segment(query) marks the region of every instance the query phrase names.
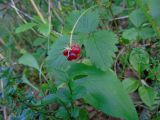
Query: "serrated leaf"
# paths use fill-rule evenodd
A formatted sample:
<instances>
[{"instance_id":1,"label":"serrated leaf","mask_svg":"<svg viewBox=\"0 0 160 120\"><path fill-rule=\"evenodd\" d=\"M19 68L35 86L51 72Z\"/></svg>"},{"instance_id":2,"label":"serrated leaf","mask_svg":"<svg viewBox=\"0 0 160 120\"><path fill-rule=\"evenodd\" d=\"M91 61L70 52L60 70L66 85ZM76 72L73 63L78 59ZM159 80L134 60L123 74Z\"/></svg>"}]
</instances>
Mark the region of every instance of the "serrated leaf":
<instances>
[{"instance_id":1,"label":"serrated leaf","mask_svg":"<svg viewBox=\"0 0 160 120\"><path fill-rule=\"evenodd\" d=\"M141 28L139 31L139 37L142 39L149 39L155 37L156 35L153 29L152 28L144 27L146 28Z\"/></svg>"},{"instance_id":2,"label":"serrated leaf","mask_svg":"<svg viewBox=\"0 0 160 120\"><path fill-rule=\"evenodd\" d=\"M140 39L144 39L142 40L147 39L149 39L153 37L155 37L156 34L155 33L152 28L145 27L140 29L132 28L128 29L123 31L122 37L125 39L132 41L134 41Z\"/></svg>"},{"instance_id":3,"label":"serrated leaf","mask_svg":"<svg viewBox=\"0 0 160 120\"><path fill-rule=\"evenodd\" d=\"M139 81L132 78L127 78L123 80L122 83L124 87L127 91L128 93L132 93L133 92L139 87L140 83Z\"/></svg>"},{"instance_id":4,"label":"serrated leaf","mask_svg":"<svg viewBox=\"0 0 160 120\"><path fill-rule=\"evenodd\" d=\"M37 60L36 61L35 57L28 53L25 54L21 57L20 57L18 61L19 63L27 66L32 67L38 70L40 70Z\"/></svg>"},{"instance_id":5,"label":"serrated leaf","mask_svg":"<svg viewBox=\"0 0 160 120\"><path fill-rule=\"evenodd\" d=\"M145 104L150 107L152 107L152 104L153 106L156 102L155 98L156 99L157 98L157 94L152 88L144 86L142 86L140 87L138 92L139 92L140 97Z\"/></svg>"},{"instance_id":6,"label":"serrated leaf","mask_svg":"<svg viewBox=\"0 0 160 120\"><path fill-rule=\"evenodd\" d=\"M91 11L87 12L84 16L81 17L75 29L75 32L87 33L95 31L98 25L99 21L99 16L98 11ZM67 19L66 23L66 27L70 29L72 29L74 25L78 19L78 17L85 11L73 11L69 16Z\"/></svg>"},{"instance_id":7,"label":"serrated leaf","mask_svg":"<svg viewBox=\"0 0 160 120\"><path fill-rule=\"evenodd\" d=\"M129 16L130 21L137 27L140 27L146 20L145 16L141 10L139 9L137 9L133 11Z\"/></svg>"},{"instance_id":8,"label":"serrated leaf","mask_svg":"<svg viewBox=\"0 0 160 120\"><path fill-rule=\"evenodd\" d=\"M92 62L99 68L105 71L106 70L112 66L113 62L113 58L115 54L114 53L117 49L117 47L115 45L118 41L117 37L113 32L109 31L96 31L98 32L91 34L93 35L90 35L88 39L84 41L85 49L86 49L86 53L87 57L89 57Z\"/></svg>"},{"instance_id":9,"label":"serrated leaf","mask_svg":"<svg viewBox=\"0 0 160 120\"><path fill-rule=\"evenodd\" d=\"M140 73L144 71L149 65L149 55L144 49L140 48L137 48L133 49L130 55L129 59L130 63L135 70Z\"/></svg>"},{"instance_id":10,"label":"serrated leaf","mask_svg":"<svg viewBox=\"0 0 160 120\"><path fill-rule=\"evenodd\" d=\"M138 36L138 32L135 28L132 28L125 30L122 35L123 38L128 40L133 41L137 40Z\"/></svg>"},{"instance_id":11,"label":"serrated leaf","mask_svg":"<svg viewBox=\"0 0 160 120\"><path fill-rule=\"evenodd\" d=\"M34 23L26 23L22 25L21 25L17 28L16 29L15 33L16 31L16 33L20 33L28 30L33 28L33 27L37 25Z\"/></svg>"},{"instance_id":12,"label":"serrated leaf","mask_svg":"<svg viewBox=\"0 0 160 120\"><path fill-rule=\"evenodd\" d=\"M106 70L106 72L104 72L100 70L93 66L89 66L82 64L74 64L76 65L72 65L70 70L69 71L69 75L73 77L77 76L79 72L79 74L87 74L89 75L81 79L75 81L78 85L83 86L87 89L86 90L87 94L85 95L84 96L85 101L93 106L98 109L109 115L116 117L117 117L128 120L138 120L138 117L136 111L132 102L131 101L131 100L124 89L120 81L121 80L118 80L115 74L110 70Z\"/></svg>"},{"instance_id":13,"label":"serrated leaf","mask_svg":"<svg viewBox=\"0 0 160 120\"><path fill-rule=\"evenodd\" d=\"M68 63L67 56L66 58L63 54L64 49L68 46L69 42L69 37L65 36L61 36L61 37L57 39L55 43L52 44L54 45L52 45L50 50L48 54L47 61L47 63L48 69L52 70L55 69L59 69L64 70L68 68L68 65L72 63L70 60Z\"/></svg>"}]
</instances>

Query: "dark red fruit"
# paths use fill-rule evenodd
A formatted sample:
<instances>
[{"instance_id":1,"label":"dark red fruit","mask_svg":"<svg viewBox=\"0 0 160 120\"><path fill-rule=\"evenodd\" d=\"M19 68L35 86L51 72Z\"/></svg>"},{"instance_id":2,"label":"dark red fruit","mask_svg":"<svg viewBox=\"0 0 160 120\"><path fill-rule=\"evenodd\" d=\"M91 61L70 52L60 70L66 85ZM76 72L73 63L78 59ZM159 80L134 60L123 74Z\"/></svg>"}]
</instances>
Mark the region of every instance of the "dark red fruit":
<instances>
[{"instance_id":1,"label":"dark red fruit","mask_svg":"<svg viewBox=\"0 0 160 120\"><path fill-rule=\"evenodd\" d=\"M74 44L70 46L72 47L70 48L68 48L63 51L63 55L66 56L67 56L67 60L70 61L75 60L73 59L78 59L80 55L81 49L79 45L75 44Z\"/></svg>"},{"instance_id":2,"label":"dark red fruit","mask_svg":"<svg viewBox=\"0 0 160 120\"><path fill-rule=\"evenodd\" d=\"M81 50L80 46L75 44L74 43L71 47L71 51L76 54L80 54Z\"/></svg>"},{"instance_id":3,"label":"dark red fruit","mask_svg":"<svg viewBox=\"0 0 160 120\"><path fill-rule=\"evenodd\" d=\"M70 56L68 56L67 60L70 61L72 61L74 59Z\"/></svg>"},{"instance_id":4,"label":"dark red fruit","mask_svg":"<svg viewBox=\"0 0 160 120\"><path fill-rule=\"evenodd\" d=\"M64 57L65 56L69 56L68 55L70 51L69 49L65 49L63 52Z\"/></svg>"},{"instance_id":5,"label":"dark red fruit","mask_svg":"<svg viewBox=\"0 0 160 120\"><path fill-rule=\"evenodd\" d=\"M77 55L75 53L71 52L70 51L68 58L67 57L68 61L70 61L76 59L77 59Z\"/></svg>"}]
</instances>

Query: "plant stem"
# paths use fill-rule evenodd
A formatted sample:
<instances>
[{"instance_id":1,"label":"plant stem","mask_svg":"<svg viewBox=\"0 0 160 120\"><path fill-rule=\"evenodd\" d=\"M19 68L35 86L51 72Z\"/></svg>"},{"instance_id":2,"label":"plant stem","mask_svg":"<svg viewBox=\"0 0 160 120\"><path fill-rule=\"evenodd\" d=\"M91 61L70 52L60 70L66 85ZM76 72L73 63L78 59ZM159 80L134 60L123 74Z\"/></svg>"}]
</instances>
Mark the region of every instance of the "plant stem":
<instances>
[{"instance_id":1,"label":"plant stem","mask_svg":"<svg viewBox=\"0 0 160 120\"><path fill-rule=\"evenodd\" d=\"M40 18L43 23L45 24L46 22L42 14L36 5L34 1L35 0L30 0L30 2L31 2L33 6Z\"/></svg>"},{"instance_id":2,"label":"plant stem","mask_svg":"<svg viewBox=\"0 0 160 120\"><path fill-rule=\"evenodd\" d=\"M71 46L73 38L73 34L76 27L80 19L91 9L95 7L97 7L97 5L96 5L94 6L93 6L84 11L78 18L73 27L71 31L70 40L70 46Z\"/></svg>"},{"instance_id":3,"label":"plant stem","mask_svg":"<svg viewBox=\"0 0 160 120\"><path fill-rule=\"evenodd\" d=\"M64 102L60 99L59 100L66 110L68 115L70 119L72 119L71 115L67 107Z\"/></svg>"},{"instance_id":4,"label":"plant stem","mask_svg":"<svg viewBox=\"0 0 160 120\"><path fill-rule=\"evenodd\" d=\"M1 90L2 94L2 98L6 97L4 95L4 88L3 81L4 80L0 79ZM7 120L7 117L6 106L3 106L2 108L3 112L4 120Z\"/></svg>"},{"instance_id":5,"label":"plant stem","mask_svg":"<svg viewBox=\"0 0 160 120\"><path fill-rule=\"evenodd\" d=\"M51 14L51 2L52 1L48 0L48 22L49 24L48 31L51 31L52 26L51 28L52 25L51 22L52 21ZM47 50L48 50L49 53L50 43L50 34L49 32L48 39L48 44L47 42L48 46L47 44L48 48Z\"/></svg>"},{"instance_id":6,"label":"plant stem","mask_svg":"<svg viewBox=\"0 0 160 120\"><path fill-rule=\"evenodd\" d=\"M73 91L72 90L70 80L68 83L68 86L71 96L73 95ZM73 99L71 97L71 104L72 110L74 108Z\"/></svg>"},{"instance_id":7,"label":"plant stem","mask_svg":"<svg viewBox=\"0 0 160 120\"><path fill-rule=\"evenodd\" d=\"M11 6L15 11L20 18L20 20L21 18L23 22L26 23L28 22L23 18L23 15L22 17L15 5L14 1L12 0L11 1L12 5Z\"/></svg>"},{"instance_id":8,"label":"plant stem","mask_svg":"<svg viewBox=\"0 0 160 120\"><path fill-rule=\"evenodd\" d=\"M70 47L71 46L73 38L73 34L76 27L80 19L90 10L96 7L98 7L98 5L95 5L87 9L79 16L74 25L71 31L70 40L69 39L70 43ZM104 5L103 2L102 5ZM107 8L109 7L108 5Z\"/></svg>"}]
</instances>

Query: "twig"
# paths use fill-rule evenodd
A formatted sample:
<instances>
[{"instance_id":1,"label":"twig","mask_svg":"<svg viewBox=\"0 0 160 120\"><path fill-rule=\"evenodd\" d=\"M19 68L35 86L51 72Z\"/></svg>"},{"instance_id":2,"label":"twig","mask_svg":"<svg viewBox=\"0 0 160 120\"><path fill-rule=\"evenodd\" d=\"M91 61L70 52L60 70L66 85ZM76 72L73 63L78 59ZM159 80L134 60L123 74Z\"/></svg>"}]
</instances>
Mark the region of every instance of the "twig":
<instances>
[{"instance_id":1,"label":"twig","mask_svg":"<svg viewBox=\"0 0 160 120\"><path fill-rule=\"evenodd\" d=\"M11 6L9 5L13 3L11 2L7 2L9 3L0 3L0 11L6 10L10 8ZM14 2L15 4L19 2L21 0L15 0Z\"/></svg>"},{"instance_id":2,"label":"twig","mask_svg":"<svg viewBox=\"0 0 160 120\"><path fill-rule=\"evenodd\" d=\"M75 10L77 10L76 5L76 4L75 0L73 0L72 3Z\"/></svg>"},{"instance_id":3,"label":"twig","mask_svg":"<svg viewBox=\"0 0 160 120\"><path fill-rule=\"evenodd\" d=\"M62 7L61 2L62 1L58 0L58 8L61 12L62 11Z\"/></svg>"},{"instance_id":4,"label":"twig","mask_svg":"<svg viewBox=\"0 0 160 120\"><path fill-rule=\"evenodd\" d=\"M14 9L15 9L16 13L17 13L21 14L19 13L23 14L23 15L31 20L33 20L33 18L29 15L28 14L23 12L23 11L20 10L12 4L9 5L9 6Z\"/></svg>"},{"instance_id":5,"label":"twig","mask_svg":"<svg viewBox=\"0 0 160 120\"><path fill-rule=\"evenodd\" d=\"M12 8L15 10L18 16L22 19L23 22L26 23L28 22L23 17L21 14L22 14L31 20L35 20L32 17L17 8L15 5L15 2L13 0L11 0L11 3L10 6ZM37 33L32 27L32 30L36 35L43 37ZM20 14L20 13L22 13Z\"/></svg>"},{"instance_id":6,"label":"twig","mask_svg":"<svg viewBox=\"0 0 160 120\"><path fill-rule=\"evenodd\" d=\"M27 22L23 17L23 15L22 17L15 5L14 1L12 0L11 1L12 4L11 7L14 8L17 14L22 20L24 23L28 23Z\"/></svg>"},{"instance_id":7,"label":"twig","mask_svg":"<svg viewBox=\"0 0 160 120\"><path fill-rule=\"evenodd\" d=\"M54 13L57 18L61 23L63 26L64 24L64 23L63 19L62 19L54 8L52 8Z\"/></svg>"},{"instance_id":8,"label":"twig","mask_svg":"<svg viewBox=\"0 0 160 120\"><path fill-rule=\"evenodd\" d=\"M49 25L48 29L49 33L48 38L48 51L49 53L50 43L50 38L51 26L52 26L51 23L52 18L51 17L51 2L52 1L48 0L48 21Z\"/></svg>"},{"instance_id":9,"label":"twig","mask_svg":"<svg viewBox=\"0 0 160 120\"><path fill-rule=\"evenodd\" d=\"M64 36L62 34L54 30L52 30L53 33L59 36Z\"/></svg>"},{"instance_id":10,"label":"twig","mask_svg":"<svg viewBox=\"0 0 160 120\"><path fill-rule=\"evenodd\" d=\"M30 0L30 2L31 2L33 6L40 18L43 23L45 24L46 22L42 14L36 5L34 1L35 0Z\"/></svg>"},{"instance_id":11,"label":"twig","mask_svg":"<svg viewBox=\"0 0 160 120\"><path fill-rule=\"evenodd\" d=\"M118 17L110 20L111 21L117 20L128 19L129 16L120 16L122 17Z\"/></svg>"},{"instance_id":12,"label":"twig","mask_svg":"<svg viewBox=\"0 0 160 120\"><path fill-rule=\"evenodd\" d=\"M57 12L53 5L53 4L50 3L50 8L52 8L54 14L61 23L63 25L64 25L64 21L63 20ZM49 3L48 2L48 4L49 4Z\"/></svg>"},{"instance_id":13,"label":"twig","mask_svg":"<svg viewBox=\"0 0 160 120\"><path fill-rule=\"evenodd\" d=\"M6 97L4 95L4 88L3 81L4 80L0 79L1 90L2 94L2 98ZM7 120L7 115L6 106L3 106L2 108L3 112L4 120Z\"/></svg>"}]
</instances>

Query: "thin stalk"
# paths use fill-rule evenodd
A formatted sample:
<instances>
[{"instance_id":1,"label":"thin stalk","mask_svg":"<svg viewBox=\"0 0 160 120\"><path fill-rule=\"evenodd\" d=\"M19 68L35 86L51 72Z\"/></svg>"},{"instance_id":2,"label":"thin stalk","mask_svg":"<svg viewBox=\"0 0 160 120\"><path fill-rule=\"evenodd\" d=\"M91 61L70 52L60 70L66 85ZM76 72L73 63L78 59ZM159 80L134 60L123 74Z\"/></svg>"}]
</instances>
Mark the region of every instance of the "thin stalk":
<instances>
[{"instance_id":1,"label":"thin stalk","mask_svg":"<svg viewBox=\"0 0 160 120\"><path fill-rule=\"evenodd\" d=\"M72 90L70 81L69 79L68 86L71 96L73 95L73 91ZM74 108L73 99L71 97L71 104L72 110Z\"/></svg>"},{"instance_id":2,"label":"thin stalk","mask_svg":"<svg viewBox=\"0 0 160 120\"><path fill-rule=\"evenodd\" d=\"M23 18L23 15L22 17L15 5L14 1L12 0L11 1L12 5L11 6L14 10L15 8L15 10L17 14L20 18L20 20L21 18L23 22L26 23L28 22Z\"/></svg>"},{"instance_id":3,"label":"thin stalk","mask_svg":"<svg viewBox=\"0 0 160 120\"><path fill-rule=\"evenodd\" d=\"M95 5L87 9L79 16L74 25L71 31L70 40L70 47L72 45L73 35L75 29L78 24L79 20L90 10L96 7L98 7L98 5ZM109 7L108 5L107 8ZM103 3L102 5L104 5Z\"/></svg>"},{"instance_id":4,"label":"thin stalk","mask_svg":"<svg viewBox=\"0 0 160 120\"><path fill-rule=\"evenodd\" d=\"M51 2L52 1L48 0L48 21L49 25L48 30L51 31L51 25L52 27L51 22L52 18L51 17ZM50 34L49 32L48 39L48 51L49 53L50 43Z\"/></svg>"},{"instance_id":5,"label":"thin stalk","mask_svg":"<svg viewBox=\"0 0 160 120\"><path fill-rule=\"evenodd\" d=\"M73 27L71 31L70 40L70 47L72 45L73 35L75 29L80 19L91 9L97 7L97 5L96 5L94 6L93 6L84 11L78 18Z\"/></svg>"},{"instance_id":6,"label":"thin stalk","mask_svg":"<svg viewBox=\"0 0 160 120\"><path fill-rule=\"evenodd\" d=\"M34 20L31 16L30 16L17 8L14 1L12 0L11 1L12 4L10 6L14 9L16 13L22 21L26 24L27 22L23 17L21 14L22 14L31 20L35 21ZM41 37L43 36L39 35L33 28L31 29L37 36L41 36Z\"/></svg>"},{"instance_id":7,"label":"thin stalk","mask_svg":"<svg viewBox=\"0 0 160 120\"><path fill-rule=\"evenodd\" d=\"M3 81L4 80L0 79L1 86L2 98L6 97L4 95L4 86ZM7 120L7 115L6 106L3 106L2 108L3 112L4 120Z\"/></svg>"},{"instance_id":8,"label":"thin stalk","mask_svg":"<svg viewBox=\"0 0 160 120\"><path fill-rule=\"evenodd\" d=\"M64 102L60 99L59 100L66 110L68 115L70 119L72 119L71 115L67 107Z\"/></svg>"},{"instance_id":9,"label":"thin stalk","mask_svg":"<svg viewBox=\"0 0 160 120\"><path fill-rule=\"evenodd\" d=\"M46 22L42 14L35 3L34 0L30 0L30 1L32 5L36 11L42 22L45 24Z\"/></svg>"}]
</instances>

